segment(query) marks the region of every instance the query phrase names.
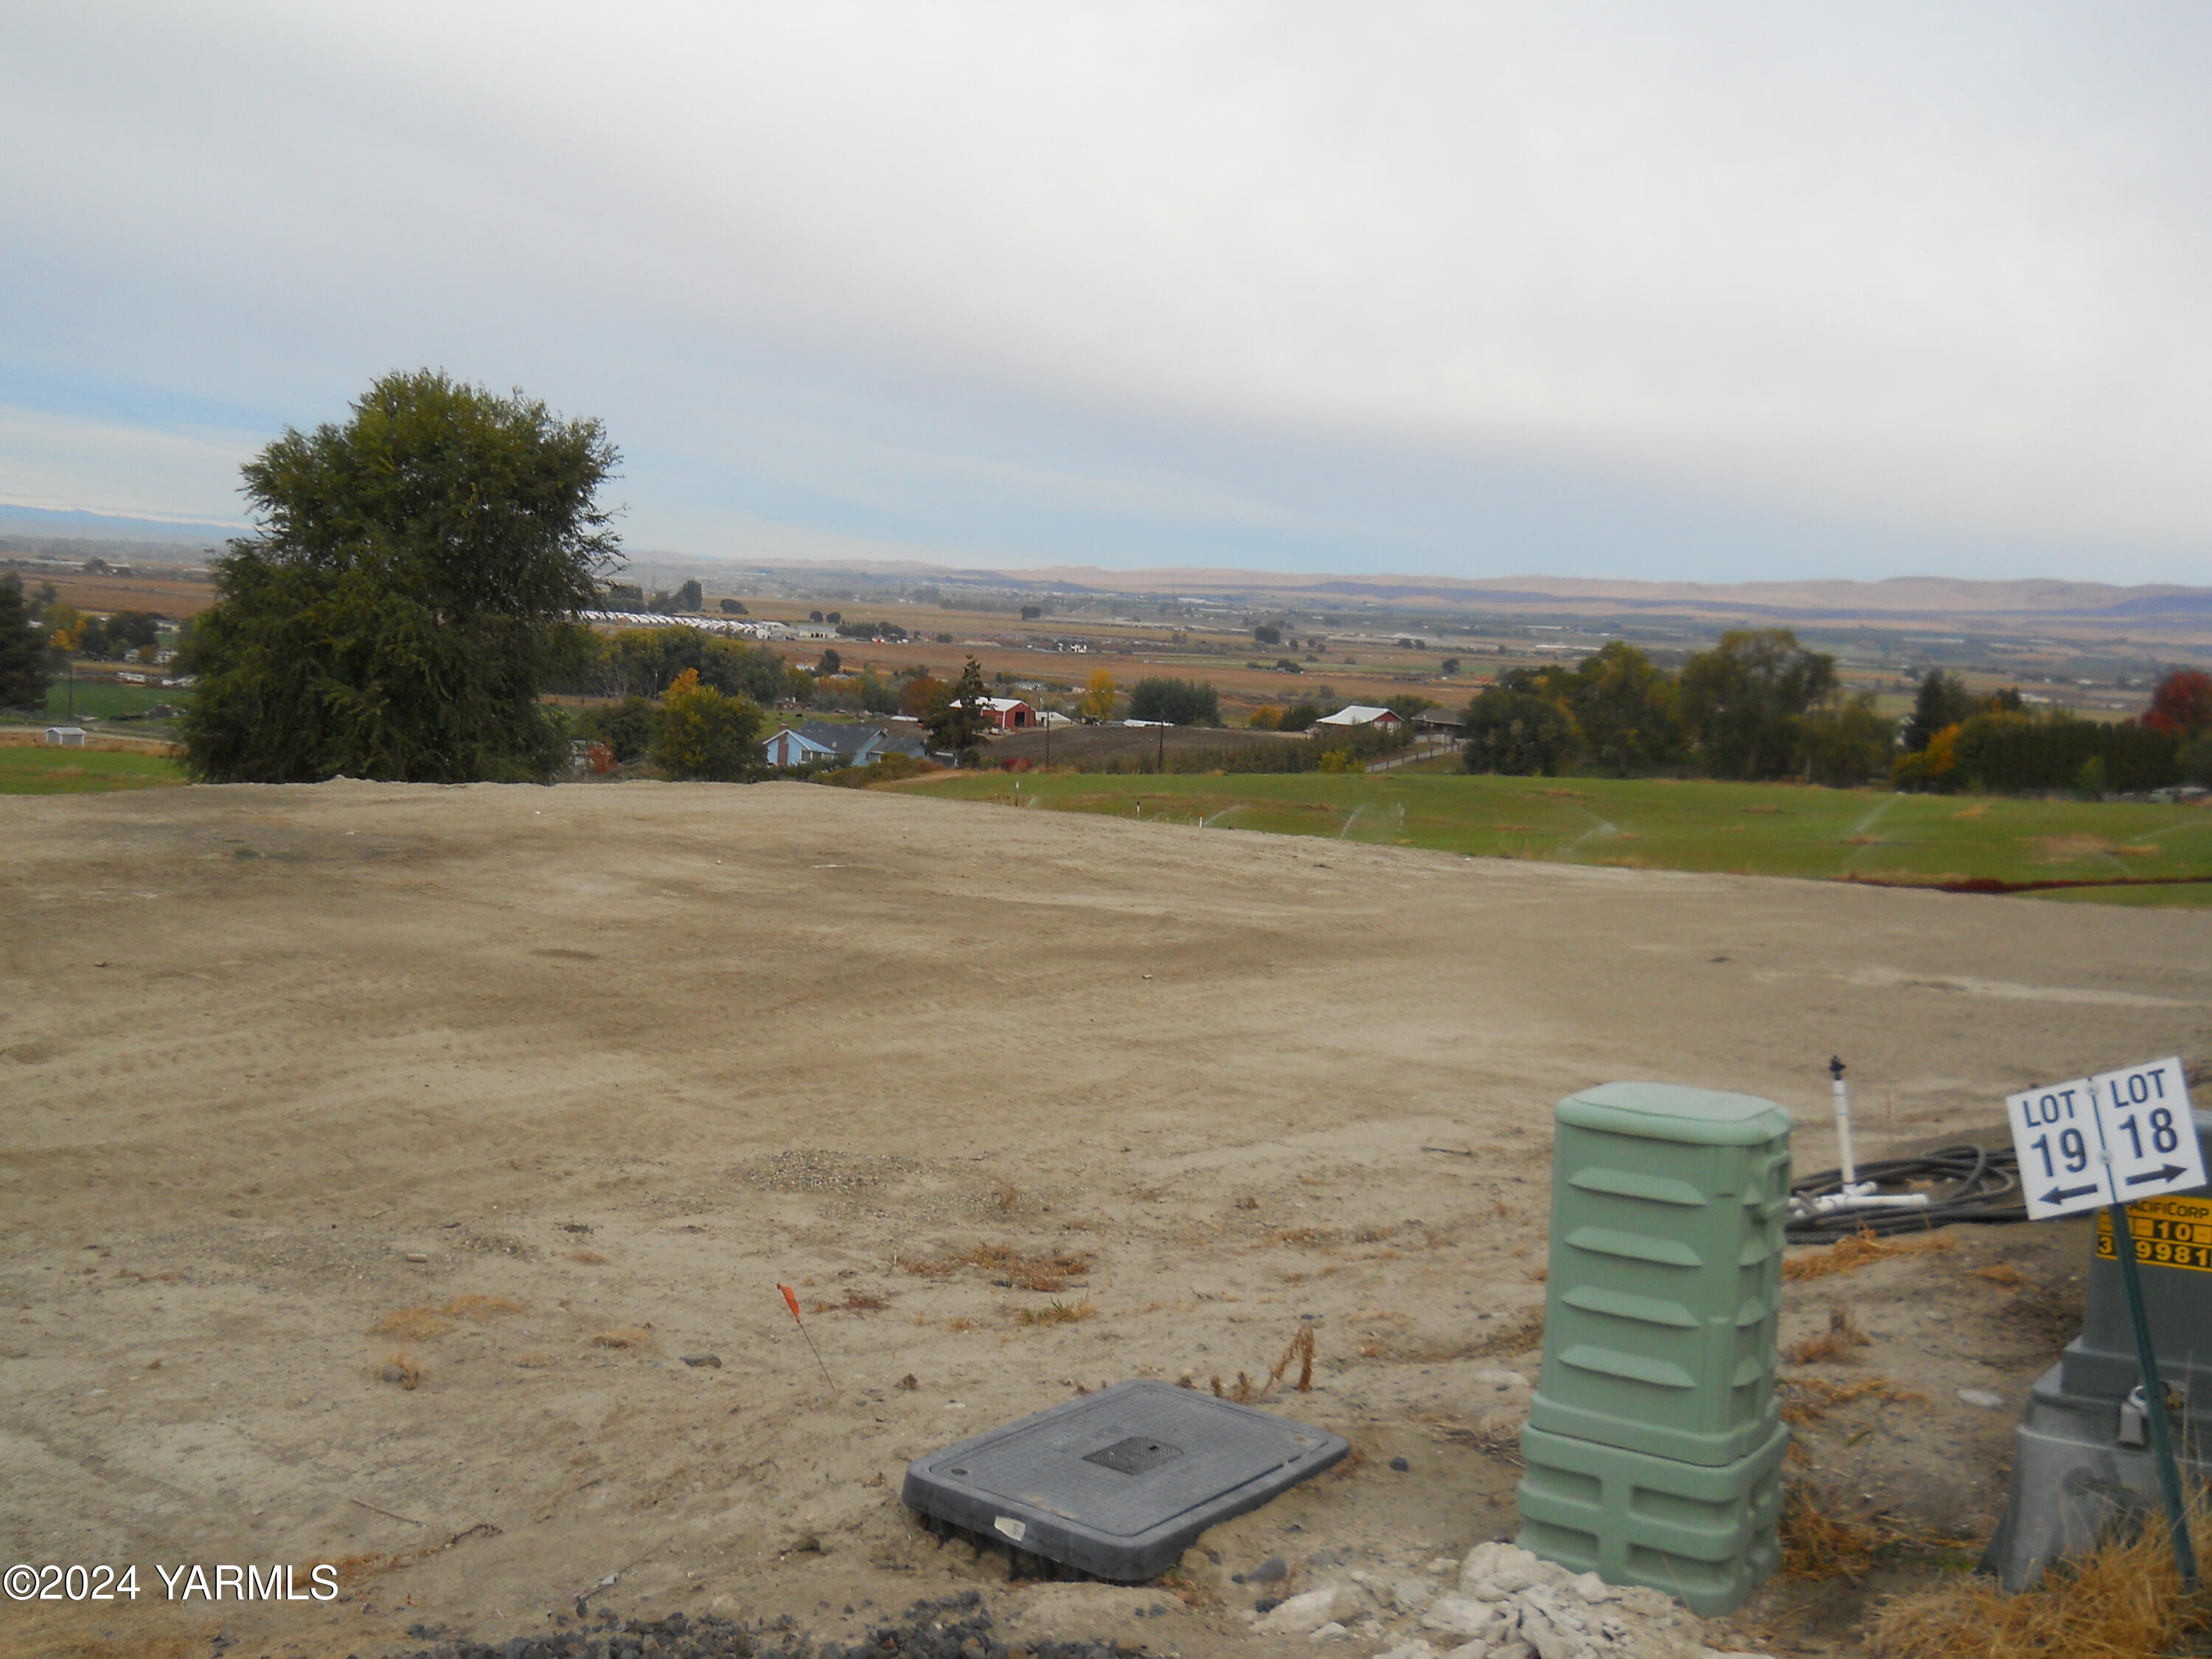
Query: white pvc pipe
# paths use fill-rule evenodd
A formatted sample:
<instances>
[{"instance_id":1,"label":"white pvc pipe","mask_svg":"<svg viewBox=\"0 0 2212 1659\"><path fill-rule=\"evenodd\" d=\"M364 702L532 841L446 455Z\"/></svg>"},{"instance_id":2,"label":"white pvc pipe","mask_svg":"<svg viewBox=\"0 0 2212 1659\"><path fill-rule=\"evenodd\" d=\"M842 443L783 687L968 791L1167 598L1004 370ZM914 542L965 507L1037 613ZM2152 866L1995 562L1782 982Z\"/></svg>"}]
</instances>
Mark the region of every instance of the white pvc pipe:
<instances>
[{"instance_id":1,"label":"white pvc pipe","mask_svg":"<svg viewBox=\"0 0 2212 1659\"><path fill-rule=\"evenodd\" d=\"M1839 1149L1839 1160L1844 1192L1850 1192L1857 1183L1850 1129L1850 1107L1847 1085L1839 1074L1832 1081L1833 1108Z\"/></svg>"}]
</instances>

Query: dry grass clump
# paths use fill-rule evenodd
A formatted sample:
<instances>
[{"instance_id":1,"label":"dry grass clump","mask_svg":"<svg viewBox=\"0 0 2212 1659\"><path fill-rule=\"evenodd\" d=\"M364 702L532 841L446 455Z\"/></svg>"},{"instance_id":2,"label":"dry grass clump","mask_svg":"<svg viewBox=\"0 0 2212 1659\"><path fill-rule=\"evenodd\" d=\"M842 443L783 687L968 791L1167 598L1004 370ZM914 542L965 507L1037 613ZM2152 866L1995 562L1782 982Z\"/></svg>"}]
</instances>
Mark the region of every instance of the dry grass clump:
<instances>
[{"instance_id":1,"label":"dry grass clump","mask_svg":"<svg viewBox=\"0 0 2212 1659\"><path fill-rule=\"evenodd\" d=\"M1018 1206L1023 1195L1021 1188L1011 1182L1001 1179L994 1183L991 1197L992 1205L1002 1214L1012 1214Z\"/></svg>"},{"instance_id":2,"label":"dry grass clump","mask_svg":"<svg viewBox=\"0 0 2212 1659\"><path fill-rule=\"evenodd\" d=\"M1787 1280L1802 1280L1853 1272L1878 1261L1905 1255L1947 1251L1955 1247L1948 1234L1928 1234L1901 1241L1880 1238L1869 1226L1825 1247L1814 1247L1819 1252L1785 1260L1782 1276Z\"/></svg>"},{"instance_id":3,"label":"dry grass clump","mask_svg":"<svg viewBox=\"0 0 2212 1659\"><path fill-rule=\"evenodd\" d=\"M568 1259L572 1261L588 1266L605 1265L608 1260L605 1255L592 1250L575 1250L568 1253Z\"/></svg>"},{"instance_id":4,"label":"dry grass clump","mask_svg":"<svg viewBox=\"0 0 2212 1659\"><path fill-rule=\"evenodd\" d=\"M1801 1365L1814 1364L1846 1364L1855 1360L1856 1349L1870 1345L1870 1340L1857 1327L1847 1306L1831 1306L1827 1329L1796 1344L1785 1351L1783 1357L1790 1364Z\"/></svg>"},{"instance_id":5,"label":"dry grass clump","mask_svg":"<svg viewBox=\"0 0 2212 1659\"><path fill-rule=\"evenodd\" d=\"M2118 1528L2081 1559L2054 1565L2030 1590L2008 1595L1991 1580L1968 1577L1892 1598L1875 1613L1870 1632L1872 1650L1882 1659L2154 1659L2155 1656L2212 1650L2212 1593L2184 1595L2162 1512L2154 1512L2133 1527ZM2200 1486L2192 1492L2191 1528L2200 1560L2212 1552L2212 1500Z\"/></svg>"},{"instance_id":6,"label":"dry grass clump","mask_svg":"<svg viewBox=\"0 0 2212 1659\"><path fill-rule=\"evenodd\" d=\"M1810 1425L1839 1407L1869 1397L1881 1404L1927 1402L1926 1395L1900 1388L1887 1378L1873 1376L1840 1383L1810 1376L1783 1378L1778 1385L1784 1396L1779 1412L1782 1420L1797 1425Z\"/></svg>"},{"instance_id":7,"label":"dry grass clump","mask_svg":"<svg viewBox=\"0 0 2212 1659\"><path fill-rule=\"evenodd\" d=\"M526 1304L510 1297L476 1293L465 1293L450 1299L440 1311L449 1316L482 1323L500 1316L528 1313L529 1310Z\"/></svg>"},{"instance_id":8,"label":"dry grass clump","mask_svg":"<svg viewBox=\"0 0 2212 1659\"><path fill-rule=\"evenodd\" d=\"M1498 1458L1515 1467L1525 1467L1521 1455L1522 1424L1516 1420L1476 1423L1447 1413L1415 1412L1408 1414L1411 1419L1431 1428L1440 1437L1451 1443L1468 1447L1485 1455Z\"/></svg>"},{"instance_id":9,"label":"dry grass clump","mask_svg":"<svg viewBox=\"0 0 2212 1659\"><path fill-rule=\"evenodd\" d=\"M863 1313L878 1312L888 1307L890 1299L882 1293L854 1288L846 1290L842 1299L835 1302L824 1299L816 1299L809 1304L808 1311L817 1315L846 1311Z\"/></svg>"},{"instance_id":10,"label":"dry grass clump","mask_svg":"<svg viewBox=\"0 0 2212 1659\"><path fill-rule=\"evenodd\" d=\"M452 1328L451 1319L441 1311L424 1305L392 1310L381 1316L369 1328L369 1334L394 1338L403 1341L425 1341L441 1335Z\"/></svg>"},{"instance_id":11,"label":"dry grass clump","mask_svg":"<svg viewBox=\"0 0 2212 1659\"><path fill-rule=\"evenodd\" d=\"M1265 1244L1277 1244L1313 1248L1325 1246L1334 1242L1338 1236L1329 1230L1309 1226L1273 1229L1262 1235L1261 1243Z\"/></svg>"},{"instance_id":12,"label":"dry grass clump","mask_svg":"<svg viewBox=\"0 0 2212 1659\"><path fill-rule=\"evenodd\" d=\"M555 1362L553 1355L542 1351L528 1351L514 1355L511 1363L519 1368L537 1369L550 1367Z\"/></svg>"},{"instance_id":13,"label":"dry grass clump","mask_svg":"<svg viewBox=\"0 0 2212 1659\"><path fill-rule=\"evenodd\" d=\"M1078 1322L1095 1317L1097 1311L1094 1304L1088 1298L1072 1304L1055 1298L1042 1308L1024 1308L1017 1310L1014 1316L1017 1323L1024 1326L1050 1326Z\"/></svg>"},{"instance_id":14,"label":"dry grass clump","mask_svg":"<svg viewBox=\"0 0 2212 1659\"><path fill-rule=\"evenodd\" d=\"M1887 1513L1846 1503L1840 1492L1812 1484L1796 1484L1785 1488L1780 1527L1781 1573L1789 1578L1858 1580L1875 1569L1908 1557L1958 1550L1968 1541L1963 1535L1929 1530Z\"/></svg>"},{"instance_id":15,"label":"dry grass clump","mask_svg":"<svg viewBox=\"0 0 2212 1659\"><path fill-rule=\"evenodd\" d=\"M2012 1263L2001 1261L1971 1270L1972 1276L2004 1286L2019 1286L2027 1282L2027 1276Z\"/></svg>"},{"instance_id":16,"label":"dry grass clump","mask_svg":"<svg viewBox=\"0 0 2212 1659\"><path fill-rule=\"evenodd\" d=\"M340 1556L331 1564L334 1567L341 1589L355 1589L368 1581L440 1554L473 1537L501 1535L500 1528L487 1522L480 1522L439 1542L395 1553L371 1552Z\"/></svg>"},{"instance_id":17,"label":"dry grass clump","mask_svg":"<svg viewBox=\"0 0 2212 1659\"><path fill-rule=\"evenodd\" d=\"M419 1387L423 1374L421 1366L404 1349L388 1356L380 1373L384 1380L392 1382L404 1390L412 1391Z\"/></svg>"},{"instance_id":18,"label":"dry grass clump","mask_svg":"<svg viewBox=\"0 0 2212 1659\"><path fill-rule=\"evenodd\" d=\"M527 1313L527 1305L510 1297L464 1292L437 1309L422 1305L394 1310L383 1314L370 1328L370 1334L408 1342L428 1341L447 1334L456 1318L482 1323L501 1316Z\"/></svg>"},{"instance_id":19,"label":"dry grass clump","mask_svg":"<svg viewBox=\"0 0 2212 1659\"><path fill-rule=\"evenodd\" d=\"M613 1350L640 1350L651 1347L656 1340L652 1326L648 1323L639 1327L613 1328L596 1333L589 1340L589 1346Z\"/></svg>"},{"instance_id":20,"label":"dry grass clump","mask_svg":"<svg viewBox=\"0 0 2212 1659\"><path fill-rule=\"evenodd\" d=\"M1288 1374L1294 1362L1299 1367L1295 1389L1299 1392L1310 1392L1315 1356L1315 1333L1310 1326L1301 1327L1274 1364L1270 1368L1263 1382L1255 1383L1246 1372L1238 1371L1233 1383L1225 1387L1218 1374L1210 1377L1211 1392L1216 1396L1246 1404L1266 1397ZM1179 1381L1182 1387L1195 1387L1194 1381L1187 1375Z\"/></svg>"},{"instance_id":21,"label":"dry grass clump","mask_svg":"<svg viewBox=\"0 0 2212 1659\"><path fill-rule=\"evenodd\" d=\"M1089 1255L1065 1249L1029 1253L1009 1243L983 1243L940 1256L895 1256L893 1264L903 1272L922 1277L948 1278L963 1268L979 1269L1005 1279L1012 1287L1044 1293L1054 1293L1066 1290L1069 1281L1090 1271L1093 1261Z\"/></svg>"}]
</instances>

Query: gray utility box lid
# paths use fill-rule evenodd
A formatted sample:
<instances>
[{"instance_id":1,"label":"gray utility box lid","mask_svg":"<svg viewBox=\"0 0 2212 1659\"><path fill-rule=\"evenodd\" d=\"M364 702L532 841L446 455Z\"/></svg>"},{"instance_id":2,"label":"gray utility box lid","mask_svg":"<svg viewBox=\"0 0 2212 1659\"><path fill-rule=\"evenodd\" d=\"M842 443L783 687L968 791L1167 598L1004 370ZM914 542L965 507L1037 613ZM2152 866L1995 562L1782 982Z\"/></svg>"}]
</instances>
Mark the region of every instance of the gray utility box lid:
<instances>
[{"instance_id":1,"label":"gray utility box lid","mask_svg":"<svg viewBox=\"0 0 2212 1659\"><path fill-rule=\"evenodd\" d=\"M1131 1381L1071 1401L916 1459L908 1465L901 1495L905 1504L923 1515L1098 1577L1129 1582L1149 1579L1174 1565L1194 1539L1206 1528L1256 1508L1299 1480L1335 1464L1350 1449L1344 1437L1164 1382Z\"/></svg>"}]
</instances>

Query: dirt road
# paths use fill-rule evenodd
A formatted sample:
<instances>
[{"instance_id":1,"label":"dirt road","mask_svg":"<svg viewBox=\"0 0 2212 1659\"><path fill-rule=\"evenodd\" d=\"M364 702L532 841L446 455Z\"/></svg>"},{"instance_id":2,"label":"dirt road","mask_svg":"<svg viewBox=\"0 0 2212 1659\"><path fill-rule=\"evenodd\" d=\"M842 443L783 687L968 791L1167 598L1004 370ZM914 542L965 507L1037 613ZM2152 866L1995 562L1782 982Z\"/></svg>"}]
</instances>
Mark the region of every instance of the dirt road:
<instances>
[{"instance_id":1,"label":"dirt road","mask_svg":"<svg viewBox=\"0 0 2212 1659\"><path fill-rule=\"evenodd\" d=\"M910 1525L896 1500L907 1457L1122 1376L1260 1377L1303 1326L1318 1334L1316 1388L1272 1401L1351 1435L1354 1460L1215 1536L1220 1575L1189 1593L991 1588L1014 1632L1072 1624L1185 1655L1255 1653L1235 1573L1279 1555L1291 1588L1332 1566L1421 1565L1510 1527L1510 1436L1534 1370L1524 1316L1540 1304L1551 1103L1595 1079L1656 1078L1765 1093L1801 1114L1800 1167L1826 1165L1825 1061L1846 1056L1880 1150L1891 1104L1897 1144L1991 1122L2008 1089L2153 1054L2212 1050L2212 977L2201 915L1499 861L790 785L429 788L340 783L309 788L198 788L0 803L0 1562L139 1564L137 1603L0 1605L0 1651L129 1652L226 1630L242 1652L377 1653L421 1626L505 1636L552 1628L586 1589L613 1607L793 1617L828 1637L990 1571ZM1870 1434L1814 1440L1812 1463L1937 1522L1987 1526L2024 1382L2051 1353L2072 1236L2016 1228L1807 1288L1784 1337L1814 1328L1841 1296L1874 1340L1858 1363L1926 1399L1868 1407ZM341 1562L344 1601L248 1605L163 1602L155 1564ZM1818 1623L1818 1599L1780 1591L1754 1612L1779 1651ZM835 1384L826 1387L774 1287L797 1285ZM2001 1394L2002 1411L1959 1403L1960 1386Z\"/></svg>"}]
</instances>

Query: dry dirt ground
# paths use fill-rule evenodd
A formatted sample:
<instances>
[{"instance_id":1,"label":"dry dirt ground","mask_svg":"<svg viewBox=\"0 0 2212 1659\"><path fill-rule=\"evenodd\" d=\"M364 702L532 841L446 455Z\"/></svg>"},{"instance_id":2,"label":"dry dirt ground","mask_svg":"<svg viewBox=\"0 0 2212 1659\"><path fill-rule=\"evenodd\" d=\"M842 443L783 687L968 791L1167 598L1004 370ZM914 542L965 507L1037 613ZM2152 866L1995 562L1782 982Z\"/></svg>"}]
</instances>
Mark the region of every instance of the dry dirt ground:
<instances>
[{"instance_id":1,"label":"dry dirt ground","mask_svg":"<svg viewBox=\"0 0 2212 1659\"><path fill-rule=\"evenodd\" d=\"M1421 1566L1511 1528L1511 1439L1534 1367L1526 1316L1540 1306L1551 1103L1593 1080L1652 1077L1768 1094L1800 1115L1800 1168L1830 1164L1825 1061L1848 1058L1876 1149L1991 1124L2008 1089L2212 1042L2212 964L2203 915L1501 861L788 785L429 788L341 784L0 801L0 1562L138 1564L137 1602L0 1604L0 1652L117 1653L385 1653L423 1626L504 1639L599 1608L793 1619L832 1638L919 1597L979 1585L1012 1633L1108 1636L1192 1656L1259 1653L1240 1573L1280 1557L1283 1594L1349 1567ZM1222 1562L1182 1593L1031 1588L912 1525L896 1498L909 1456L1125 1376L1261 1378L1301 1328L1317 1334L1316 1386L1270 1401L1350 1436L1354 1459L1206 1539ZM1812 1425L1802 1476L1935 1525L1986 1533L2024 1385L2060 1341L2079 1232L2009 1227L1793 1289L1789 1340L1847 1304L1871 1344L1813 1376L1891 1381ZM154 1566L342 1563L343 1601L168 1605ZM1857 1587L1778 1586L1725 1634L1781 1652L1844 1650ZM806 1301L829 1384L784 1310L779 1280Z\"/></svg>"}]
</instances>

